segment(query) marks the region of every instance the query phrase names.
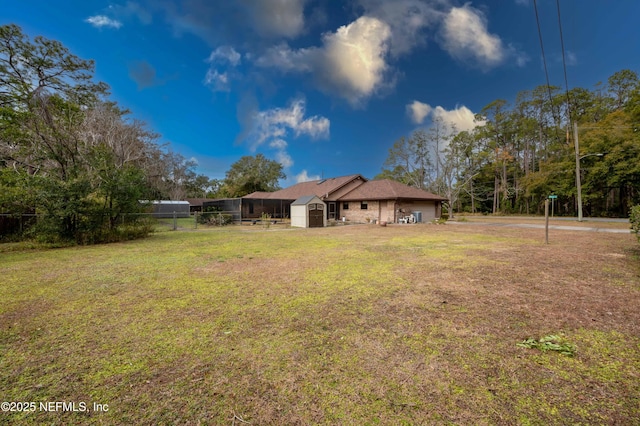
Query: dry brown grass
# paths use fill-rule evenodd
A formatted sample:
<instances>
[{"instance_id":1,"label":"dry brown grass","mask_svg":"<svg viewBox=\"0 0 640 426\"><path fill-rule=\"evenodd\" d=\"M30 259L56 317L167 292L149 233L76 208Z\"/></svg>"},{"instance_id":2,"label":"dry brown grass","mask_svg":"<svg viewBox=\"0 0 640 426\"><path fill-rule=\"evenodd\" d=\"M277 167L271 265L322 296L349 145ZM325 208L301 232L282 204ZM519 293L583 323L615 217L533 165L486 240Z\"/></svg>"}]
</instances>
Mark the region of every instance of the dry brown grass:
<instances>
[{"instance_id":1,"label":"dry brown grass","mask_svg":"<svg viewBox=\"0 0 640 426\"><path fill-rule=\"evenodd\" d=\"M545 246L543 230L473 226L420 225L416 226L352 226L310 230L264 230L243 228L187 233L164 233L148 240L110 246L12 254L0 260L3 289L10 298L0 302L0 386L7 400L70 400L109 403L109 413L0 413L0 422L16 421L36 423L242 424L350 424L635 424L640 420L640 250L633 235L555 231ZM575 357L518 347L517 343L529 337L538 338L558 333L578 348Z\"/></svg>"},{"instance_id":2,"label":"dry brown grass","mask_svg":"<svg viewBox=\"0 0 640 426\"><path fill-rule=\"evenodd\" d=\"M542 216L535 217L529 216L502 216L480 215L457 215L455 220L460 220L469 222L480 223L520 224L535 225L545 225L545 218ZM566 226L586 228L607 229L613 229L630 230L630 224L628 220L624 222L615 221L602 221L585 218L582 222L578 222L576 218L569 218L549 217L549 222L550 226Z\"/></svg>"}]
</instances>

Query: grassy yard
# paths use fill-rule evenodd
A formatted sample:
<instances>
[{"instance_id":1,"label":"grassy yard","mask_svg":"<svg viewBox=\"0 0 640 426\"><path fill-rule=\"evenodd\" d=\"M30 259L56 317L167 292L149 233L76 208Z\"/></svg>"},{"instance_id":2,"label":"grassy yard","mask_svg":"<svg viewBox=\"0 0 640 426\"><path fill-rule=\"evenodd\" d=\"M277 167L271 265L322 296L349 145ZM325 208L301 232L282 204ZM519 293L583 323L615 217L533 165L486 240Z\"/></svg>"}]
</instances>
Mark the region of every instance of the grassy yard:
<instances>
[{"instance_id":1,"label":"grassy yard","mask_svg":"<svg viewBox=\"0 0 640 426\"><path fill-rule=\"evenodd\" d=\"M0 252L0 401L69 402L86 403L87 411L45 411L0 413L0 423L45 424L488 424L638 424L640 420L640 252L635 235L556 231L545 246L543 230L474 226L420 225L412 226L356 226L301 230L238 227L182 232L162 232L144 240L100 246ZM517 345L527 338L539 339L551 334L576 351L574 356ZM95 411L93 403L108 405L108 411Z\"/></svg>"},{"instance_id":2,"label":"grassy yard","mask_svg":"<svg viewBox=\"0 0 640 426\"><path fill-rule=\"evenodd\" d=\"M479 215L463 215L461 214L456 216L455 220L465 222L469 222L511 224L520 224L539 225L544 226L545 222L544 216L532 217L534 216L517 216L519 215L505 216ZM613 222L599 221L588 218L581 222L574 218L567 218L549 217L549 226L564 226L590 228L607 229L617 229L630 231L631 226L628 220L624 222Z\"/></svg>"}]
</instances>

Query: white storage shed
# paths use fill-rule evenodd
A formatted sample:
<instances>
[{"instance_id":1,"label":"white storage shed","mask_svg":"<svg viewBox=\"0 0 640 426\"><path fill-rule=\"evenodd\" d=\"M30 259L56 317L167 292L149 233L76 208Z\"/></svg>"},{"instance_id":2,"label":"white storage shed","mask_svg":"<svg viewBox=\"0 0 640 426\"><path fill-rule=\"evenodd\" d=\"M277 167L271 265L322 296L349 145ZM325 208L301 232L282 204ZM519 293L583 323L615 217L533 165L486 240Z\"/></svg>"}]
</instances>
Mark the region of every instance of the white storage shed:
<instances>
[{"instance_id":1,"label":"white storage shed","mask_svg":"<svg viewBox=\"0 0 640 426\"><path fill-rule=\"evenodd\" d=\"M324 227L327 225L326 204L318 197L314 195L300 197L291 204L291 227L298 227L309 228L316 227Z\"/></svg>"}]
</instances>

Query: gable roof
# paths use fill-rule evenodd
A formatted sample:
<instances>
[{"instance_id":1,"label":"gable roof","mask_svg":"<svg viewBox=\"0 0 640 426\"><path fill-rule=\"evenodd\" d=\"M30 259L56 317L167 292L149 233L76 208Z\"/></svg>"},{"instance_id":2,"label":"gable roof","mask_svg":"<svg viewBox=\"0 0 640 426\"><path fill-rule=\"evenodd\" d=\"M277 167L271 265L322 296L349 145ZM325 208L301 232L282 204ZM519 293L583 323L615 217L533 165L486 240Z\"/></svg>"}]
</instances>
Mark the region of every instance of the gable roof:
<instances>
[{"instance_id":1,"label":"gable roof","mask_svg":"<svg viewBox=\"0 0 640 426\"><path fill-rule=\"evenodd\" d=\"M386 180L378 180L368 181L341 197L340 201L380 200L397 199L426 200L435 201L445 201L447 199L429 192L394 181L385 179Z\"/></svg>"},{"instance_id":2,"label":"gable roof","mask_svg":"<svg viewBox=\"0 0 640 426\"><path fill-rule=\"evenodd\" d=\"M186 201L191 205L189 206L195 207L197 206L202 207L203 203L207 201L211 201L213 199L207 198L184 198L184 201Z\"/></svg>"},{"instance_id":3,"label":"gable roof","mask_svg":"<svg viewBox=\"0 0 640 426\"><path fill-rule=\"evenodd\" d=\"M322 201L315 195L310 195L306 196L303 196L294 201L291 205L305 205L309 203L311 201L315 199Z\"/></svg>"},{"instance_id":4,"label":"gable roof","mask_svg":"<svg viewBox=\"0 0 640 426\"><path fill-rule=\"evenodd\" d=\"M270 199L297 200L298 198L312 194L317 196L322 199L331 198L331 194L338 190L349 183L359 178L364 182L368 180L359 174L316 180L299 183L289 187L273 192L255 192L242 197L253 199Z\"/></svg>"},{"instance_id":5,"label":"gable roof","mask_svg":"<svg viewBox=\"0 0 640 426\"><path fill-rule=\"evenodd\" d=\"M266 199L271 197L270 196L273 192L256 191L250 194L248 194L240 198L262 199Z\"/></svg>"}]
</instances>

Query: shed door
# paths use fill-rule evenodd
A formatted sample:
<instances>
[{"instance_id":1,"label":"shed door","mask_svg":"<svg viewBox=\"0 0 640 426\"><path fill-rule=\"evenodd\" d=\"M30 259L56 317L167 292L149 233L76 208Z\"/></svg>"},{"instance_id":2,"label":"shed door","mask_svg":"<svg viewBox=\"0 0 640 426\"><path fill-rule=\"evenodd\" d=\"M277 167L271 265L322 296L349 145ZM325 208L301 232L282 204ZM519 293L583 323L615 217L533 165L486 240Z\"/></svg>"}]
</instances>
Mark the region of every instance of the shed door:
<instances>
[{"instance_id":1,"label":"shed door","mask_svg":"<svg viewBox=\"0 0 640 426\"><path fill-rule=\"evenodd\" d=\"M324 204L309 204L309 227L324 227Z\"/></svg>"}]
</instances>

